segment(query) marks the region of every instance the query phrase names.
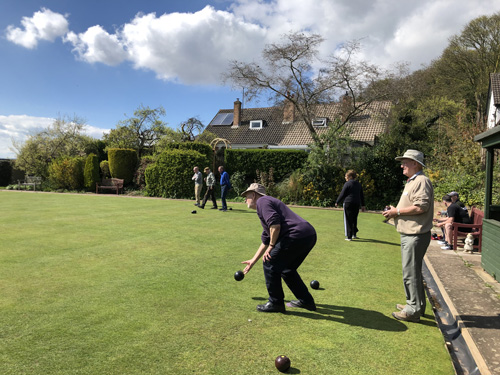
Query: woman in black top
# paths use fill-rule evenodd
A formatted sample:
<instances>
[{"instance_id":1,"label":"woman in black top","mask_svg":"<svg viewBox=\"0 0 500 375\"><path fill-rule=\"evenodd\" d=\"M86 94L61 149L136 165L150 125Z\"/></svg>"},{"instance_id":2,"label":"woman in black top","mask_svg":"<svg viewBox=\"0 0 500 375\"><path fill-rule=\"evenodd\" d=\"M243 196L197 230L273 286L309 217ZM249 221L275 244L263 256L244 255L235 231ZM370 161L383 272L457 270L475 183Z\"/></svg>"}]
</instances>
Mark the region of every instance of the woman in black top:
<instances>
[{"instance_id":1,"label":"woman in black top","mask_svg":"<svg viewBox=\"0 0 500 375\"><path fill-rule=\"evenodd\" d=\"M364 213L365 207L363 191L361 184L356 179L357 175L354 170L347 170L345 177L346 181L340 194L335 203L335 207L338 207L338 204L343 202L344 214L344 223L346 240L350 241L354 238L357 238L357 234L358 230L357 225L357 219L360 207Z\"/></svg>"}]
</instances>

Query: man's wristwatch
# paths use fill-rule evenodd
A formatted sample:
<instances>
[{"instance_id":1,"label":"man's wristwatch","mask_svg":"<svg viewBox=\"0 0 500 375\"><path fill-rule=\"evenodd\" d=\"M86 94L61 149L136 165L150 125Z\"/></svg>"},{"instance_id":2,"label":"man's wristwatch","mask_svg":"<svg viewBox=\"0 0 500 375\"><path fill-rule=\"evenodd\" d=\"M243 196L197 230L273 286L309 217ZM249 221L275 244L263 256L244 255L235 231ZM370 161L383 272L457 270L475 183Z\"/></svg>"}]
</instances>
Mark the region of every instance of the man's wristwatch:
<instances>
[{"instance_id":1,"label":"man's wristwatch","mask_svg":"<svg viewBox=\"0 0 500 375\"><path fill-rule=\"evenodd\" d=\"M397 208L397 216L400 216L400 210L401 209Z\"/></svg>"}]
</instances>

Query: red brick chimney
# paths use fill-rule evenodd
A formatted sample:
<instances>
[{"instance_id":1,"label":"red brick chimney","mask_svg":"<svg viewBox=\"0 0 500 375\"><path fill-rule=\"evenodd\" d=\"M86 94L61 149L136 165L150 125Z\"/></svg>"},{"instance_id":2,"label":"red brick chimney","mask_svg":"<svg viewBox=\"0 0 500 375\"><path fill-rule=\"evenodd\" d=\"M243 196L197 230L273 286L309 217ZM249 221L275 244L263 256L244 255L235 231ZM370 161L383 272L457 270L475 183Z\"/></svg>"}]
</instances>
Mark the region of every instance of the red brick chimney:
<instances>
[{"instance_id":1,"label":"red brick chimney","mask_svg":"<svg viewBox=\"0 0 500 375\"><path fill-rule=\"evenodd\" d=\"M341 118L342 122L345 122L347 118L353 109L352 106L352 98L349 96L347 90L345 94L342 98L341 114Z\"/></svg>"},{"instance_id":2,"label":"red brick chimney","mask_svg":"<svg viewBox=\"0 0 500 375\"><path fill-rule=\"evenodd\" d=\"M237 99L234 103L234 108L233 123L232 128L238 128L241 123L241 103L239 100L239 98L237 98Z\"/></svg>"},{"instance_id":3,"label":"red brick chimney","mask_svg":"<svg viewBox=\"0 0 500 375\"><path fill-rule=\"evenodd\" d=\"M285 124L290 124L294 122L295 120L295 108L294 104L291 99L293 99L293 95L291 95L288 91L287 96L286 100L285 98L283 113L283 119L282 123Z\"/></svg>"}]
</instances>

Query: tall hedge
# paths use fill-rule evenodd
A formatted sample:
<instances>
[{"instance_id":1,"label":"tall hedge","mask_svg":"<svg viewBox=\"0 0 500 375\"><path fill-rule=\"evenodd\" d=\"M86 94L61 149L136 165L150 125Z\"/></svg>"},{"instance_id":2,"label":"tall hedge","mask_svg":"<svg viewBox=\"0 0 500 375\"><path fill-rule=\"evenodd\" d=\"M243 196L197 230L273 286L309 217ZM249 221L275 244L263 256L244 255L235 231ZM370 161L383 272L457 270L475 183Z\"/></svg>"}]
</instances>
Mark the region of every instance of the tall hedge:
<instances>
[{"instance_id":1,"label":"tall hedge","mask_svg":"<svg viewBox=\"0 0 500 375\"><path fill-rule=\"evenodd\" d=\"M95 189L96 183L100 181L100 171L99 160L98 156L94 154L90 154L87 158L85 163L84 172L84 186L89 190L94 191Z\"/></svg>"},{"instance_id":2,"label":"tall hedge","mask_svg":"<svg viewBox=\"0 0 500 375\"><path fill-rule=\"evenodd\" d=\"M253 180L257 178L256 169L267 172L272 166L274 169L274 178L276 182L281 181L295 170L304 166L308 156L307 152L302 150L280 150L258 149L226 149L225 160L226 169L230 175L236 172L240 172L245 173L246 177Z\"/></svg>"},{"instance_id":3,"label":"tall hedge","mask_svg":"<svg viewBox=\"0 0 500 375\"><path fill-rule=\"evenodd\" d=\"M194 150L199 152L207 157L210 162L210 166L213 159L213 151L211 147L207 144L198 142L177 142L175 143L171 143L166 146L167 151L168 150L176 149L185 150Z\"/></svg>"},{"instance_id":4,"label":"tall hedge","mask_svg":"<svg viewBox=\"0 0 500 375\"><path fill-rule=\"evenodd\" d=\"M133 149L112 148L108 150L108 157L110 173L112 178L124 179L124 185L130 184L133 180L133 178L138 161L137 152Z\"/></svg>"},{"instance_id":5,"label":"tall hedge","mask_svg":"<svg viewBox=\"0 0 500 375\"><path fill-rule=\"evenodd\" d=\"M10 160L0 160L0 186L5 186L9 185L11 180L12 174L12 164Z\"/></svg>"},{"instance_id":6,"label":"tall hedge","mask_svg":"<svg viewBox=\"0 0 500 375\"><path fill-rule=\"evenodd\" d=\"M192 150L188 150L172 149L174 150L165 151L159 155L155 163L147 167L145 172L146 188L146 193L150 196L154 196L168 198L192 198L194 195L194 183L191 179L193 175L193 167L198 165L201 170L208 162L207 157L197 151Z\"/></svg>"},{"instance_id":7,"label":"tall hedge","mask_svg":"<svg viewBox=\"0 0 500 375\"><path fill-rule=\"evenodd\" d=\"M79 190L83 188L84 184L84 176L83 172L84 168L84 158L80 157L63 157L55 160L50 163L48 168L49 180L52 186L57 189Z\"/></svg>"}]
</instances>

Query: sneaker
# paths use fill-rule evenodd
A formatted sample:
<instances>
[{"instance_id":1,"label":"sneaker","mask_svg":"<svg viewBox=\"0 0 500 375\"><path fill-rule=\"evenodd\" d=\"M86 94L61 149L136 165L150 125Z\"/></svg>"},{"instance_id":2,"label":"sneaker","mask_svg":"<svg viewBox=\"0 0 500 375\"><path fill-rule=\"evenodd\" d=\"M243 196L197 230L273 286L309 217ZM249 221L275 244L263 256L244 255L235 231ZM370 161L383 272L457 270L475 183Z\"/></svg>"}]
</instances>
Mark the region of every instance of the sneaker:
<instances>
[{"instance_id":1,"label":"sneaker","mask_svg":"<svg viewBox=\"0 0 500 375\"><path fill-rule=\"evenodd\" d=\"M299 300L293 300L285 304L288 307L292 307L303 308L312 311L316 311L316 306L314 303L310 304L307 304L303 303Z\"/></svg>"},{"instance_id":2,"label":"sneaker","mask_svg":"<svg viewBox=\"0 0 500 375\"><path fill-rule=\"evenodd\" d=\"M347 238L344 240L348 241L352 241L352 239Z\"/></svg>"},{"instance_id":3,"label":"sneaker","mask_svg":"<svg viewBox=\"0 0 500 375\"><path fill-rule=\"evenodd\" d=\"M444 240L438 240L437 243L441 245L445 245L448 243Z\"/></svg>"},{"instance_id":4,"label":"sneaker","mask_svg":"<svg viewBox=\"0 0 500 375\"><path fill-rule=\"evenodd\" d=\"M392 313L392 316L398 320L404 321L417 323L420 321L420 317L419 316L411 315L413 316L407 315L408 314L404 311L398 311Z\"/></svg>"},{"instance_id":5,"label":"sneaker","mask_svg":"<svg viewBox=\"0 0 500 375\"><path fill-rule=\"evenodd\" d=\"M195 203L194 206L198 206L199 208L200 204L199 203Z\"/></svg>"},{"instance_id":6,"label":"sneaker","mask_svg":"<svg viewBox=\"0 0 500 375\"><path fill-rule=\"evenodd\" d=\"M227 209L225 209L221 208L222 209L218 209L220 210L218 211L227 212Z\"/></svg>"},{"instance_id":7,"label":"sneaker","mask_svg":"<svg viewBox=\"0 0 500 375\"><path fill-rule=\"evenodd\" d=\"M359 239L359 237L355 235L356 236L351 237L354 239Z\"/></svg>"},{"instance_id":8,"label":"sneaker","mask_svg":"<svg viewBox=\"0 0 500 375\"><path fill-rule=\"evenodd\" d=\"M202 205L200 205L199 208L204 209L204 206Z\"/></svg>"},{"instance_id":9,"label":"sneaker","mask_svg":"<svg viewBox=\"0 0 500 375\"><path fill-rule=\"evenodd\" d=\"M261 305L257 305L257 310L260 312L275 312L286 313L286 310L284 304L280 305L274 304L271 302L269 301L265 304Z\"/></svg>"},{"instance_id":10,"label":"sneaker","mask_svg":"<svg viewBox=\"0 0 500 375\"><path fill-rule=\"evenodd\" d=\"M446 250L453 250L452 246L448 244L446 245L441 247L441 249Z\"/></svg>"}]
</instances>

